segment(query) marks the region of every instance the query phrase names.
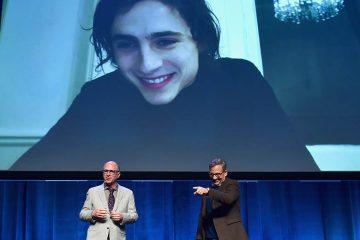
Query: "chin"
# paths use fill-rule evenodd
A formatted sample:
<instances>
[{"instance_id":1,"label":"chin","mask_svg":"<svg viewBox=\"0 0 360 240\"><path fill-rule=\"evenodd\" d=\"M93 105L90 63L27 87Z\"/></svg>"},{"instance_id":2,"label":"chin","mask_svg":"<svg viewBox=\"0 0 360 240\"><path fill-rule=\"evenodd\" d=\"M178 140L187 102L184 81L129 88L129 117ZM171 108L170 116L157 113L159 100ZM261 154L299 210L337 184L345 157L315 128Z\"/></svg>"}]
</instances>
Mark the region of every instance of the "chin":
<instances>
[{"instance_id":1,"label":"chin","mask_svg":"<svg viewBox=\"0 0 360 240\"><path fill-rule=\"evenodd\" d=\"M163 105L167 104L171 102L175 99L176 95L174 96L144 96L145 100L149 103L153 105Z\"/></svg>"}]
</instances>

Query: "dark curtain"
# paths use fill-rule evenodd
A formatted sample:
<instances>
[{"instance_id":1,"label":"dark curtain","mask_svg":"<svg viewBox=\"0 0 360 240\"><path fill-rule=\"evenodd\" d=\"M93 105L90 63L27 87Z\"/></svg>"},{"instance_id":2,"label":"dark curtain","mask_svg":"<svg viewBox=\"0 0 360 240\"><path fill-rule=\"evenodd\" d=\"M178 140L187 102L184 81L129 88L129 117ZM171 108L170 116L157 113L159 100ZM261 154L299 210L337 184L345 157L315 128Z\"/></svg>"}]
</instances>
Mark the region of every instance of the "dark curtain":
<instances>
[{"instance_id":1,"label":"dark curtain","mask_svg":"<svg viewBox=\"0 0 360 240\"><path fill-rule=\"evenodd\" d=\"M273 239L280 240L291 239L322 240L360 239L360 181L335 181L325 182L303 181L240 181L243 222L251 239ZM83 203L88 188L100 184L102 181L0 181L0 240L41 239L55 239L60 240L85 239L88 223L79 220L78 215ZM120 184L134 191L137 208L140 218L136 223L127 227L127 239L146 239L167 240L194 239L199 211L200 197L193 195L192 187L198 185L208 185L209 181L119 181Z\"/></svg>"}]
</instances>

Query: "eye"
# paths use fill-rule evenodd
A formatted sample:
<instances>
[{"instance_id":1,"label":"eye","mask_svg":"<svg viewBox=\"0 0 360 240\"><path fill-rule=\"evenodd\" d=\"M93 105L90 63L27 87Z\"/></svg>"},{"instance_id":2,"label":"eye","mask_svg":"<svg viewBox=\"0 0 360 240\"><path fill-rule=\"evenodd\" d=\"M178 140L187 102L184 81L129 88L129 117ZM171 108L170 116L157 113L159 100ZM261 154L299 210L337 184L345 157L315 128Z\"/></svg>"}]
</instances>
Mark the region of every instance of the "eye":
<instances>
[{"instance_id":1,"label":"eye","mask_svg":"<svg viewBox=\"0 0 360 240\"><path fill-rule=\"evenodd\" d=\"M166 49L174 47L176 43L180 42L179 41L178 39L172 38L166 37L168 38L160 38L155 40L155 43L156 47L164 49Z\"/></svg>"},{"instance_id":2,"label":"eye","mask_svg":"<svg viewBox=\"0 0 360 240\"><path fill-rule=\"evenodd\" d=\"M136 50L138 48L138 44L137 43L133 41L119 40L120 41L115 41L113 44L115 49L121 51L127 52Z\"/></svg>"}]
</instances>

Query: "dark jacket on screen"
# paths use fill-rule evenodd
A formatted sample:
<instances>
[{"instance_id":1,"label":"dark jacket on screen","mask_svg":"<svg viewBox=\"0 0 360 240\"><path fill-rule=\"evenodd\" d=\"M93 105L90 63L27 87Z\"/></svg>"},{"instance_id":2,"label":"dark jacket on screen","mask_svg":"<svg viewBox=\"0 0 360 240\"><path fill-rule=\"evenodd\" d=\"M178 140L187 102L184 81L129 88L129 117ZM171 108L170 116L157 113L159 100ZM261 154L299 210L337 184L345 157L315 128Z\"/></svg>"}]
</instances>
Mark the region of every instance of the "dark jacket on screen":
<instances>
[{"instance_id":1,"label":"dark jacket on screen","mask_svg":"<svg viewBox=\"0 0 360 240\"><path fill-rule=\"evenodd\" d=\"M122 169L128 171L202 171L208 160L216 156L222 156L235 171L315 171L319 170L304 144L299 142L287 117L276 98L270 86L252 63L244 60L224 58L200 63L199 71L195 80L191 85L181 91L173 101L164 105L152 105L145 101L137 88L122 76L119 71L115 71L85 84L64 116L52 127L48 133L12 166L10 170L59 171L75 170L92 171L102 168L103 162L110 159L121 161Z\"/></svg>"}]
</instances>

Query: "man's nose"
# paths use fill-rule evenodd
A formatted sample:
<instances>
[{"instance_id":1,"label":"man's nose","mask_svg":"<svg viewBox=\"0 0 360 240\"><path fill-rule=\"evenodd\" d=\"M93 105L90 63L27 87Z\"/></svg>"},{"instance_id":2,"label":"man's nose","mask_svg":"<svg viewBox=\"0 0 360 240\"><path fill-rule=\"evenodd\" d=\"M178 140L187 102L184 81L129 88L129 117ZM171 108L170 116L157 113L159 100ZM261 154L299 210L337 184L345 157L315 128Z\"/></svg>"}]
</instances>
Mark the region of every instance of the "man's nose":
<instances>
[{"instance_id":1,"label":"man's nose","mask_svg":"<svg viewBox=\"0 0 360 240\"><path fill-rule=\"evenodd\" d=\"M141 73L145 74L149 74L156 70L160 67L162 66L162 59L161 55L150 47L151 46L146 45L141 48L141 56L139 69Z\"/></svg>"}]
</instances>

